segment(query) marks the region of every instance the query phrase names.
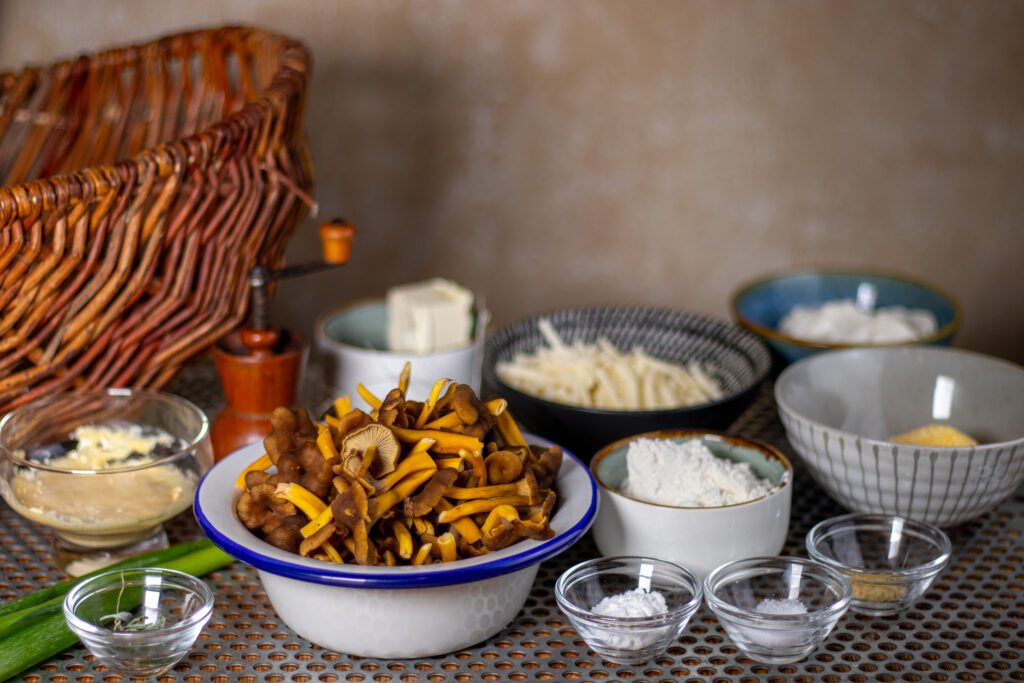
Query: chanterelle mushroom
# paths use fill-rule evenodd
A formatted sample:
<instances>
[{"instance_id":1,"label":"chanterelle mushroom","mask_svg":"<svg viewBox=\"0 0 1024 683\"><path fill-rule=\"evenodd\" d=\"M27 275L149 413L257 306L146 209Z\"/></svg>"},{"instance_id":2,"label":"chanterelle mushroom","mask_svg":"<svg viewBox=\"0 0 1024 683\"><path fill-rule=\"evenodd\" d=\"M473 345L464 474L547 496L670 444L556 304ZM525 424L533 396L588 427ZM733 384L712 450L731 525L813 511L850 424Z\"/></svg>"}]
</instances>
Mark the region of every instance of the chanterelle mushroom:
<instances>
[{"instance_id":1,"label":"chanterelle mushroom","mask_svg":"<svg viewBox=\"0 0 1024 683\"><path fill-rule=\"evenodd\" d=\"M347 434L341 443L340 454L342 462L347 462L350 456L357 452L362 453L370 444L376 448L376 456L369 469L371 476L378 478L394 470L398 458L401 452L401 448L398 440L394 433L389 427L376 423L369 423Z\"/></svg>"}]
</instances>

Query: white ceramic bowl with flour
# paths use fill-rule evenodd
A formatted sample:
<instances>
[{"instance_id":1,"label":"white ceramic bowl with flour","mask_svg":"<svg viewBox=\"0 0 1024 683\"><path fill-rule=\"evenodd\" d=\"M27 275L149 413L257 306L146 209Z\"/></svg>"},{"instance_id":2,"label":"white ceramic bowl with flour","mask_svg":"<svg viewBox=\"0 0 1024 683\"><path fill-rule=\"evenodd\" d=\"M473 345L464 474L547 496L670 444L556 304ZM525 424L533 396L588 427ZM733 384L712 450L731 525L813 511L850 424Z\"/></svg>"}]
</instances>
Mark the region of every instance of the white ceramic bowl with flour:
<instances>
[{"instance_id":1,"label":"white ceramic bowl with flour","mask_svg":"<svg viewBox=\"0 0 1024 683\"><path fill-rule=\"evenodd\" d=\"M702 578L724 563L743 558L778 554L784 545L789 526L793 474L791 464L778 450L762 443L713 432L686 430L668 430L641 434L615 442L598 451L589 465L600 489L600 508L593 527L594 540L602 554L608 556L635 555L659 558L680 564ZM681 446L695 439L707 448L722 465L717 471L702 470L702 476L723 476L737 463L746 463L755 476L767 484L767 490L744 502L724 504L714 500L716 495L700 494L699 501L714 503L708 506L685 500L698 494L694 491L682 491L677 504L654 503L639 499L638 492L622 493L628 476L627 455L631 443L641 440L665 441Z\"/></svg>"}]
</instances>

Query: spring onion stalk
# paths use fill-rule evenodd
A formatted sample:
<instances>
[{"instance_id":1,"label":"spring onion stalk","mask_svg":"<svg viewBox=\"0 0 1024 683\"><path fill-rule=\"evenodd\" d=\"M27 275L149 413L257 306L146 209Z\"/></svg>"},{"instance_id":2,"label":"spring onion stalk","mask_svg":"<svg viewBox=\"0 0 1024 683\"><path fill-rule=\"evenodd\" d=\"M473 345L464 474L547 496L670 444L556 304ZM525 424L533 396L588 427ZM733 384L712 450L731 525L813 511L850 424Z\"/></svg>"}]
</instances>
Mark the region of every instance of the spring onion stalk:
<instances>
[{"instance_id":1,"label":"spring onion stalk","mask_svg":"<svg viewBox=\"0 0 1024 683\"><path fill-rule=\"evenodd\" d=\"M99 569L82 576L57 583L0 605L0 629L4 623L2 617L16 613L49 601L56 597L63 597L75 584L92 576L114 569L160 565L165 562L213 545L207 538L195 541L178 544L162 549L148 552Z\"/></svg>"},{"instance_id":2,"label":"spring onion stalk","mask_svg":"<svg viewBox=\"0 0 1024 683\"><path fill-rule=\"evenodd\" d=\"M56 655L77 642L77 637L66 625L61 607L64 596L76 582L86 578L80 576L78 580L56 584L65 588L59 595L48 592L52 587L38 591L46 593L42 601L21 603L33 605L5 614L17 627L0 629L0 681L6 681L24 670ZM141 556L107 567L99 571L108 571L112 569L143 566L157 566L186 572L196 576L203 576L231 563L235 560L215 546L207 539L201 541L174 546L175 551L186 545L185 553L175 552L163 561L147 558L148 564L140 565Z\"/></svg>"}]
</instances>

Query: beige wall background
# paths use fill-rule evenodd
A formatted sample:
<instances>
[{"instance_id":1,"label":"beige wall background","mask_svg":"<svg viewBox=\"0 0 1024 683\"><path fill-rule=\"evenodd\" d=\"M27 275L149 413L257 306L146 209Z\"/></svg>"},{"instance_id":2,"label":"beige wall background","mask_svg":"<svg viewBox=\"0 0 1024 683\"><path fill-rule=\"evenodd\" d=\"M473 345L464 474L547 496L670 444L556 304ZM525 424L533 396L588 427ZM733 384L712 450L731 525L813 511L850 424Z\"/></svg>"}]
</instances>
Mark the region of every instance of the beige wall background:
<instances>
[{"instance_id":1,"label":"beige wall background","mask_svg":"<svg viewBox=\"0 0 1024 683\"><path fill-rule=\"evenodd\" d=\"M498 325L558 307L605 303L646 303L728 317L728 295L745 279L795 264L829 264L892 270L932 281L958 295L966 312L958 345L1024 361L1024 1L970 2L955 0L610 1L494 0L217 0L140 1L6 0L0 4L0 69L9 70L196 27L248 22L295 37L309 45L315 58L306 124L313 153L322 218L343 214L359 228L353 260L347 268L282 285L273 306L277 322L310 333L316 315L353 299L383 294L387 286L441 274L483 293ZM288 250L292 263L317 257L316 220L303 226Z\"/></svg>"}]
</instances>

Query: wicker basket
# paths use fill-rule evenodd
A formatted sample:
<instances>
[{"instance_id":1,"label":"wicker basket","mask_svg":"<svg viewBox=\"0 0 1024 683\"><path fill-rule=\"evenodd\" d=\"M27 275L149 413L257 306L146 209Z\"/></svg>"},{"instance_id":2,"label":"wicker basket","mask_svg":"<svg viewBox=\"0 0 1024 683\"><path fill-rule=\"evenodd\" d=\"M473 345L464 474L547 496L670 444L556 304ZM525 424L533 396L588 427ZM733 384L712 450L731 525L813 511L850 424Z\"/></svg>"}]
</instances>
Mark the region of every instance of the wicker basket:
<instances>
[{"instance_id":1,"label":"wicker basket","mask_svg":"<svg viewBox=\"0 0 1024 683\"><path fill-rule=\"evenodd\" d=\"M287 240L306 210L313 174L301 125L310 55L301 43L255 29L233 27L171 36L145 45L112 50L43 68L0 74L0 413L39 396L77 388L109 386L161 387L171 380L184 363L243 321L249 306L248 272L258 263L279 267Z\"/></svg>"}]
</instances>

